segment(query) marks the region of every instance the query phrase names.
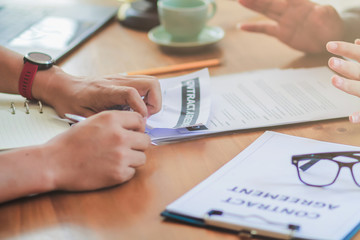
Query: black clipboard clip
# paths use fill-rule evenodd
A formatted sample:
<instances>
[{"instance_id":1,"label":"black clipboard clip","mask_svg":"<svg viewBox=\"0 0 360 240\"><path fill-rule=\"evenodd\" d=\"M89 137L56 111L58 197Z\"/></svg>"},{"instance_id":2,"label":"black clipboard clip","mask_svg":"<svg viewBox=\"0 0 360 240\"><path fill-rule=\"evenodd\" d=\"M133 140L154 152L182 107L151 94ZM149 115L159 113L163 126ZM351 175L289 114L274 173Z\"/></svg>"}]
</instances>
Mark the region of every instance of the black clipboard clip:
<instances>
[{"instance_id":1,"label":"black clipboard clip","mask_svg":"<svg viewBox=\"0 0 360 240\"><path fill-rule=\"evenodd\" d=\"M295 239L294 236L295 233L300 230L300 226L293 224L287 224L274 221L270 221L266 219L261 216L255 215L242 215L231 213L226 212L219 210L211 210L205 214L204 219L206 225L222 228L238 232L238 236L241 238L250 238L285 239L290 240ZM265 229L246 226L246 224L239 224L232 222L226 221L222 218L227 217L239 219L255 219L259 222L264 223L268 225L279 227L283 231L273 231Z\"/></svg>"}]
</instances>

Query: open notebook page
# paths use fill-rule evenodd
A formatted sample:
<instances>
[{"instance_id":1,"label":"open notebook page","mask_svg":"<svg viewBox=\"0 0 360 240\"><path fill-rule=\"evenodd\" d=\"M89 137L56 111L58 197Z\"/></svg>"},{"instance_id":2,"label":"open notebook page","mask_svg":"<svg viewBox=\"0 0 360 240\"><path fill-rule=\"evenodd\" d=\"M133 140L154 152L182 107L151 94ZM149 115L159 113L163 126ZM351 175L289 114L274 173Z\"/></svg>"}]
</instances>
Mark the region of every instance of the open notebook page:
<instances>
[{"instance_id":1,"label":"open notebook page","mask_svg":"<svg viewBox=\"0 0 360 240\"><path fill-rule=\"evenodd\" d=\"M42 108L42 113L40 113L40 107L37 102L29 102L29 109L28 114L24 103L26 99L18 95L6 94L0 93L0 150L8 149L27 146L41 144L46 142L55 136L67 130L71 126L66 122L61 120L56 113L51 107L43 105ZM11 106L13 102L13 107Z\"/></svg>"}]
</instances>

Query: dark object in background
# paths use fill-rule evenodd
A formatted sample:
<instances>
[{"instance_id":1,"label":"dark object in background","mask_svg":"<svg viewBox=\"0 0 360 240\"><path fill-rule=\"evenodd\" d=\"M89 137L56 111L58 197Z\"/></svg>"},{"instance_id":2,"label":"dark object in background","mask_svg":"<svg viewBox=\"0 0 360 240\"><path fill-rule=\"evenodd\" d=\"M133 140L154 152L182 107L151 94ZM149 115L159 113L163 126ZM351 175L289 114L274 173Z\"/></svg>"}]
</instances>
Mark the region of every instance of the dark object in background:
<instances>
[{"instance_id":1,"label":"dark object in background","mask_svg":"<svg viewBox=\"0 0 360 240\"><path fill-rule=\"evenodd\" d=\"M118 19L120 23L127 27L143 31L147 31L156 26L159 25L159 20L157 10L157 0L137 0L130 3L123 3L119 9L118 14Z\"/></svg>"}]
</instances>

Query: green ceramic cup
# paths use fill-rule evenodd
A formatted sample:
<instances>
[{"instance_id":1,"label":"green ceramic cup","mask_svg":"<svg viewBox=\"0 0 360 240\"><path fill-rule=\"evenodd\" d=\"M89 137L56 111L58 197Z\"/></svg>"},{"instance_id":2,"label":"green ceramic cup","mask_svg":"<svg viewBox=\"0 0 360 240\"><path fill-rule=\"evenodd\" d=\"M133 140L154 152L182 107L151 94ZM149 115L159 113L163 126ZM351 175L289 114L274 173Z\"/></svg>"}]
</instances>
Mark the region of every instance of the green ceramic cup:
<instances>
[{"instance_id":1,"label":"green ceramic cup","mask_svg":"<svg viewBox=\"0 0 360 240\"><path fill-rule=\"evenodd\" d=\"M202 30L206 25L207 21L213 17L216 11L216 4L214 0L158 0L158 11L161 25L164 27L165 31L169 33L173 41L185 42L188 41L196 41L197 37Z\"/></svg>"}]
</instances>

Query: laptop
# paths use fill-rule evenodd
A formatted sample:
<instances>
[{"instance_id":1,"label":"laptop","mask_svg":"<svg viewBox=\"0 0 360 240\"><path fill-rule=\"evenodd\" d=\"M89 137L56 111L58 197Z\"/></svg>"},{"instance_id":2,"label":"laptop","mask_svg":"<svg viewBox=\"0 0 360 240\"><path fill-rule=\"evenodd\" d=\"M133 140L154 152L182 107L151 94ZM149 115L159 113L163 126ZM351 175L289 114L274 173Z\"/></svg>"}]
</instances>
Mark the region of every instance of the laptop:
<instances>
[{"instance_id":1,"label":"laptop","mask_svg":"<svg viewBox=\"0 0 360 240\"><path fill-rule=\"evenodd\" d=\"M4 46L23 55L32 51L38 51L46 53L50 55L56 60L58 60L98 30L116 15L118 7L110 6L104 6L85 4L75 4L68 1L48 1L53 3L47 3L43 1L42 5L36 4L34 0L30 4L26 2L14 4L12 0L0 0L0 45Z\"/></svg>"}]
</instances>

